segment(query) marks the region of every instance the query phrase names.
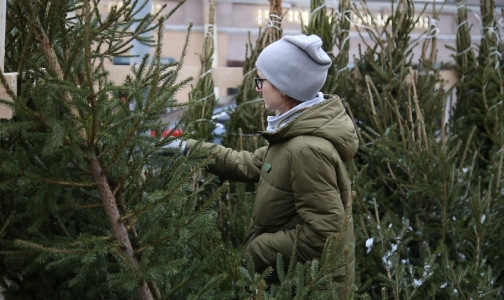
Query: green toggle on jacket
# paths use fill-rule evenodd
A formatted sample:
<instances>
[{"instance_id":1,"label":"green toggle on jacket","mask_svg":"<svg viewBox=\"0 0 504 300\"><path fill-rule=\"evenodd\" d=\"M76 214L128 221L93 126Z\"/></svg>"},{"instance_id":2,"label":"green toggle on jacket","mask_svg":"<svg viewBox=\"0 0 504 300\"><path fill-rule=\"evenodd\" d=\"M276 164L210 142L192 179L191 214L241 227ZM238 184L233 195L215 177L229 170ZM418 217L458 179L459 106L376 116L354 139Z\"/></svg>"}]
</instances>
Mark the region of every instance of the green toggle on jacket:
<instances>
[{"instance_id":1,"label":"green toggle on jacket","mask_svg":"<svg viewBox=\"0 0 504 300\"><path fill-rule=\"evenodd\" d=\"M358 140L355 126L347 114L339 97L325 95L326 100L305 109L275 132L260 132L270 144L253 152L232 150L219 145L214 148L217 154L215 162L207 166L208 171L232 181L258 182L258 187L244 251L250 253L258 272L268 267L276 265L277 253L281 253L284 259L288 264L293 249L296 225L300 225L299 238L297 253L298 261L303 262L320 258L326 239L330 236L338 236L344 226L346 209L351 197L351 188L349 178L343 161L350 161L358 148ZM355 259L353 247L355 240L350 206L350 219L338 250L349 247L346 264L333 272L335 282L344 283L346 274L346 283L354 284ZM197 144L196 140L188 140L186 146L189 150ZM202 147L211 147L216 145L202 142Z\"/></svg>"}]
</instances>

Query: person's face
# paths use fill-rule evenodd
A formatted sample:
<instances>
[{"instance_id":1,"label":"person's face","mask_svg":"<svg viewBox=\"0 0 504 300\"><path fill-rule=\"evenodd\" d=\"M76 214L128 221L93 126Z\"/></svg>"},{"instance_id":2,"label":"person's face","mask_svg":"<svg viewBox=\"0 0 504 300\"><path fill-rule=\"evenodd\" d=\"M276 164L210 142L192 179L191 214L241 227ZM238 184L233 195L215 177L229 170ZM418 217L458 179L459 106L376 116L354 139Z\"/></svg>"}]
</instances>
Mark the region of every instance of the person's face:
<instances>
[{"instance_id":1,"label":"person's face","mask_svg":"<svg viewBox=\"0 0 504 300\"><path fill-rule=\"evenodd\" d=\"M258 69L256 80L256 91L262 93L264 100L265 108L271 111L276 111L280 109L284 103L285 99L281 96L281 92L268 81ZM261 80L265 78L267 80Z\"/></svg>"}]
</instances>

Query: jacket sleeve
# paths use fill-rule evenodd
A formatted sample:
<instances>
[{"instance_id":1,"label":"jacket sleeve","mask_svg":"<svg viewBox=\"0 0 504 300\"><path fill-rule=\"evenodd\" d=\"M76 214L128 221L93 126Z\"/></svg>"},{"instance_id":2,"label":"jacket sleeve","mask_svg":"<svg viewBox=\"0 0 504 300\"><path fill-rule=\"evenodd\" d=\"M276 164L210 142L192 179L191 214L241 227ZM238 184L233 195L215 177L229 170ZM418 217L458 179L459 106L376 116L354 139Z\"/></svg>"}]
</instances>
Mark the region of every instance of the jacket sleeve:
<instances>
[{"instance_id":1,"label":"jacket sleeve","mask_svg":"<svg viewBox=\"0 0 504 300\"><path fill-rule=\"evenodd\" d=\"M297 213L302 220L299 236L299 242L297 250L297 258L301 263L320 257L327 238L332 235L337 235L344 228L345 212L338 188L335 167L330 156L319 149L313 148L303 148L292 154L291 167L291 179ZM251 254L255 265L258 271L262 271L268 266L276 264L276 253L280 252L287 261L291 258L295 237L295 229L269 233L264 233L255 238L246 250Z\"/></svg>"},{"instance_id":2,"label":"jacket sleeve","mask_svg":"<svg viewBox=\"0 0 504 300\"><path fill-rule=\"evenodd\" d=\"M186 146L187 150L190 150L197 146L206 149L212 149L211 151L217 155L214 161L206 166L205 169L212 174L220 176L230 181L249 182L258 182L259 180L262 164L267 147L266 146L258 149L254 152L244 151L237 151L223 146L210 143L199 143L195 140L189 139L186 142Z\"/></svg>"}]
</instances>

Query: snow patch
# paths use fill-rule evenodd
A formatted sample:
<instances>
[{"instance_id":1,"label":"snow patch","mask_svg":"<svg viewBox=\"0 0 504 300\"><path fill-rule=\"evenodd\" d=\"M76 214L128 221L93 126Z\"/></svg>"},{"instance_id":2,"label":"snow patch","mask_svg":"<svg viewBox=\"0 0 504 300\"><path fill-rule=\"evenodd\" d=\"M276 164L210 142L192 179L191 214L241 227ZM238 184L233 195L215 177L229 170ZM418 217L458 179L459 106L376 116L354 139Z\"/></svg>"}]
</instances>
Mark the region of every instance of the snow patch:
<instances>
[{"instance_id":1,"label":"snow patch","mask_svg":"<svg viewBox=\"0 0 504 300\"><path fill-rule=\"evenodd\" d=\"M417 288L421 286L422 284L423 283L421 279L414 279L413 284L414 287Z\"/></svg>"},{"instance_id":2,"label":"snow patch","mask_svg":"<svg viewBox=\"0 0 504 300\"><path fill-rule=\"evenodd\" d=\"M374 239L372 236L371 239L370 237L367 241L366 239L366 244L365 244L367 248L367 252L365 253L369 253L371 250L373 245Z\"/></svg>"}]
</instances>

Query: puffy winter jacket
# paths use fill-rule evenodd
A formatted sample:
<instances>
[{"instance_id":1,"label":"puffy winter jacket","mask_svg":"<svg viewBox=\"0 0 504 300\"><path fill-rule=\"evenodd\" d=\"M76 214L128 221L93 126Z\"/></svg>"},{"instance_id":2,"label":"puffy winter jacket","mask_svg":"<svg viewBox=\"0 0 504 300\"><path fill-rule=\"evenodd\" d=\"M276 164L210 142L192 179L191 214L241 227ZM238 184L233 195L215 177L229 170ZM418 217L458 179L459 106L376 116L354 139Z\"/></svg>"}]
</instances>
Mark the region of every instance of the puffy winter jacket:
<instances>
[{"instance_id":1,"label":"puffy winter jacket","mask_svg":"<svg viewBox=\"0 0 504 300\"><path fill-rule=\"evenodd\" d=\"M260 271L271 265L275 266L278 252L288 262L292 252L295 238L295 227L300 224L299 241L297 252L298 259L302 262L320 258L326 239L330 236L338 236L344 227L346 204L350 201L351 189L348 175L343 161L350 161L358 148L358 141L355 126L347 114L339 97L325 95L326 100L303 111L275 132L261 132L262 136L269 142L268 146L259 149L252 153L247 151L237 151L221 146L214 147L217 154L215 162L207 167L210 172L224 177L232 181L258 182L258 187L244 251L251 254L257 270ZM343 283L347 274L347 283L353 284L355 263L353 247L350 247L345 265L333 273L335 281ZM350 210L350 219L339 248L341 250L355 242L353 220ZM189 149L196 144L196 140L188 140L186 145ZM211 147L216 145L203 143L203 147ZM345 295L341 289L339 295Z\"/></svg>"}]
</instances>

